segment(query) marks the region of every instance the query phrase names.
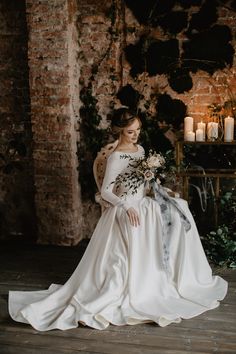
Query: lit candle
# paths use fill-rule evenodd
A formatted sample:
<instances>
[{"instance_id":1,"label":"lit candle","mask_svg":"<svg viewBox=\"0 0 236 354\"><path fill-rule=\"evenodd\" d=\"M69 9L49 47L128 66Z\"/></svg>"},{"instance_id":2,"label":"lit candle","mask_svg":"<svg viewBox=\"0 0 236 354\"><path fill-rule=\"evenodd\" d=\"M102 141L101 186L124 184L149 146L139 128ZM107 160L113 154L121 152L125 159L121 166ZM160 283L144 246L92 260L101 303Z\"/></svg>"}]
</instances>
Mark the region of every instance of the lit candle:
<instances>
[{"instance_id":1,"label":"lit candle","mask_svg":"<svg viewBox=\"0 0 236 354\"><path fill-rule=\"evenodd\" d=\"M204 133L203 129L197 129L196 132L196 141L197 141L201 142L205 140Z\"/></svg>"},{"instance_id":2,"label":"lit candle","mask_svg":"<svg viewBox=\"0 0 236 354\"><path fill-rule=\"evenodd\" d=\"M186 133L186 136L185 140L188 141L195 141L195 133L193 131L189 131Z\"/></svg>"},{"instance_id":3,"label":"lit candle","mask_svg":"<svg viewBox=\"0 0 236 354\"><path fill-rule=\"evenodd\" d=\"M185 117L184 120L184 140L187 140L187 134L188 132L192 132L193 130L193 118L191 117Z\"/></svg>"},{"instance_id":4,"label":"lit candle","mask_svg":"<svg viewBox=\"0 0 236 354\"><path fill-rule=\"evenodd\" d=\"M218 138L218 123L214 122L209 122L207 125L207 136L209 140L214 140Z\"/></svg>"},{"instance_id":5,"label":"lit candle","mask_svg":"<svg viewBox=\"0 0 236 354\"><path fill-rule=\"evenodd\" d=\"M200 123L197 123L197 129L202 129L203 131L203 141L205 141L206 129L206 123L202 122L198 122Z\"/></svg>"},{"instance_id":6,"label":"lit candle","mask_svg":"<svg viewBox=\"0 0 236 354\"><path fill-rule=\"evenodd\" d=\"M234 118L229 116L224 119L224 141L228 142L232 142L234 137Z\"/></svg>"}]
</instances>

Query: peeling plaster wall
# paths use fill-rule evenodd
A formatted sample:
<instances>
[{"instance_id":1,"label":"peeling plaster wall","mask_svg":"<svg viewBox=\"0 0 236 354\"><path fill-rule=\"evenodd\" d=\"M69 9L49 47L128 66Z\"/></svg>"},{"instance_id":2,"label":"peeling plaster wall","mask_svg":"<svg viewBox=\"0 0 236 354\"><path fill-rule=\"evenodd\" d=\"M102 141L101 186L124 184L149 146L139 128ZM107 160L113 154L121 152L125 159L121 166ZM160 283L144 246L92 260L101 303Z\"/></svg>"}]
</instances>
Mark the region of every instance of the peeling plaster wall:
<instances>
[{"instance_id":1,"label":"peeling plaster wall","mask_svg":"<svg viewBox=\"0 0 236 354\"><path fill-rule=\"evenodd\" d=\"M187 114L195 117L195 122L200 121L208 116L208 106L213 103L222 103L231 98L233 93L235 98L236 88L236 60L235 53L232 67L216 71L212 76L203 70L191 75L193 82L192 89L180 94L176 92L170 87L166 75L149 76L145 72L132 79L130 73L131 67L124 55L124 48L130 44L135 44L141 36L147 32L147 28L139 23L130 10L124 6L124 2L120 1L98 2L90 1L88 5L85 1L78 1L79 7L79 20L78 24L79 32L80 50L79 59L81 70L80 84L82 88L92 82L92 91L97 100L97 109L101 117L100 127L106 129L108 124L106 118L108 113L122 105L116 96L122 86L129 84L144 96L139 103L139 107L151 116L155 114L157 102L153 95L166 93L173 99L181 100L187 107ZM232 45L236 52L236 13L223 7L219 11L218 24L228 26L232 34ZM85 234L89 238L99 214L99 209L92 201L84 200L83 202L86 206L86 213L83 221L88 225L87 220L92 221L92 227L86 227ZM174 37L164 31L159 27L150 29L150 35L159 40L167 40ZM180 51L182 44L187 40L183 32L177 35L180 45ZM189 18L200 9L193 7L190 11ZM173 142L175 138L170 132L169 137ZM91 70L96 65L95 75ZM146 105L148 101L148 109Z\"/></svg>"}]
</instances>

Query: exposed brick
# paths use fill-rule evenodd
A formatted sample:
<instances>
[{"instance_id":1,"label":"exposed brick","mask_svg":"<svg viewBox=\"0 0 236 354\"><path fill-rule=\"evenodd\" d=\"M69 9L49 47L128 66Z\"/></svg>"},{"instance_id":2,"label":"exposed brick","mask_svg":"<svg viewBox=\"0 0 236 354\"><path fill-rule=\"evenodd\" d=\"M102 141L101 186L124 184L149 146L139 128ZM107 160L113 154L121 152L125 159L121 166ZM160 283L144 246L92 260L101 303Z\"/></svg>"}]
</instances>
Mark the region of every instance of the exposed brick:
<instances>
[{"instance_id":1,"label":"exposed brick","mask_svg":"<svg viewBox=\"0 0 236 354\"><path fill-rule=\"evenodd\" d=\"M34 135L34 175L36 190L35 202L38 221L39 243L51 243L69 245L78 243L83 236L80 231L81 217L81 207L78 182L76 147L77 132L72 128L75 124L75 112L71 109L73 94L78 96L78 70L76 60L76 56L78 41L75 34L75 26L77 5L75 0L58 2L27 0L27 17L29 32L29 56L32 121L32 127ZM79 103L74 109L79 110Z\"/></svg>"},{"instance_id":2,"label":"exposed brick","mask_svg":"<svg viewBox=\"0 0 236 354\"><path fill-rule=\"evenodd\" d=\"M116 16L111 35L111 17L109 13L112 0L99 0L26 0L26 9L24 0L14 1L2 0L0 6L0 68L1 72L0 91L1 137L5 142L16 132L21 132L27 144L28 152L26 157L19 157L24 167L24 172L18 172L6 180L0 174L0 182L5 184L0 192L0 202L4 202L11 211L9 215L11 230L22 231L13 201L15 194L22 199L22 209L32 224L36 224L33 211L36 206L39 235L39 242L72 245L78 243L81 238L90 236L96 223L100 209L91 202L81 200L77 169L76 143L80 138L77 130L80 104L79 97L80 88L88 84L91 77L91 69L94 64L99 64L98 72L94 75L93 94L97 100L97 109L102 118L101 126L106 127L106 116L112 104L120 106L115 96L120 87L129 83L144 95L143 102L150 99L151 93L169 93L172 98L181 99L187 106L188 112L196 121L208 116L208 106L212 103L222 103L236 91L236 77L235 60L232 68L217 72L212 76L203 71L191 74L193 81L193 89L180 95L172 90L165 75L151 77L142 73L137 81L130 77L130 67L125 58L123 51L125 45L135 43L147 29L137 21L129 9L122 13L121 2L115 2L117 7ZM232 44L236 49L236 14L225 7L219 10L218 24L230 26L232 33ZM171 37L160 28L150 28L149 34L154 38L165 40ZM187 39L184 31L176 37L182 43ZM155 99L150 105L149 114L155 114ZM191 11L195 14L199 8L193 7ZM34 166L32 161L33 150ZM28 187L31 193L26 192Z\"/></svg>"}]
</instances>

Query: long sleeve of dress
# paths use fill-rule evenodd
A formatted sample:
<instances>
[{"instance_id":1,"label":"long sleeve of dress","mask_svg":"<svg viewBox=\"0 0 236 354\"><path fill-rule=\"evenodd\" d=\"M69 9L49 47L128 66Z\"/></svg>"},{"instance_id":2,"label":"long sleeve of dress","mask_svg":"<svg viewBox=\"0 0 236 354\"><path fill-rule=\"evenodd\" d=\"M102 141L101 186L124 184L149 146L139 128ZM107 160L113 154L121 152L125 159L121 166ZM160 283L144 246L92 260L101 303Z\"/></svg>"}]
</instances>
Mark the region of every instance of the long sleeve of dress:
<instances>
[{"instance_id":1,"label":"long sleeve of dress","mask_svg":"<svg viewBox=\"0 0 236 354\"><path fill-rule=\"evenodd\" d=\"M116 154L111 154L107 161L107 162L105 174L103 181L103 183L101 189L101 194L102 198L110 203L114 206L118 206L123 207L126 211L132 206L127 201L122 199L113 192L114 184L115 181L118 174L122 172L120 161Z\"/></svg>"}]
</instances>

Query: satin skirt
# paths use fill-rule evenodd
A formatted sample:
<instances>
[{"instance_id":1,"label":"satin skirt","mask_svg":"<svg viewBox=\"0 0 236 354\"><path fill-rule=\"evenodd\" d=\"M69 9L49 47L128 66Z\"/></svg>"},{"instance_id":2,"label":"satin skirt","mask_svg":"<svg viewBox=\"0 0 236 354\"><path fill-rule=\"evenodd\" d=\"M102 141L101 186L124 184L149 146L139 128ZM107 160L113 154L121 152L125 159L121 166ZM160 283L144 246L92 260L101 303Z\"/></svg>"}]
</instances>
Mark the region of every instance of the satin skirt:
<instances>
[{"instance_id":1,"label":"satin skirt","mask_svg":"<svg viewBox=\"0 0 236 354\"><path fill-rule=\"evenodd\" d=\"M164 326L194 317L208 310L216 308L227 293L227 282L219 276L213 276L202 246L196 226L189 209L186 201L180 198L175 198L191 223L191 228L187 233L181 222L179 214L175 208L171 205L171 217L172 221L168 235L168 273L163 265L163 225L160 208L157 202L147 196L133 201L133 205L139 213L140 219L140 226L136 227L131 226L126 213L121 207L111 207L105 210L98 223L86 250L79 264L65 285L53 284L46 290L38 291L9 291L9 313L13 320L29 324L39 331L45 331L55 329L65 330L77 327L80 320L92 328L102 330L108 327L110 323L116 325L133 325L145 322L155 322L160 326Z\"/></svg>"}]
</instances>

